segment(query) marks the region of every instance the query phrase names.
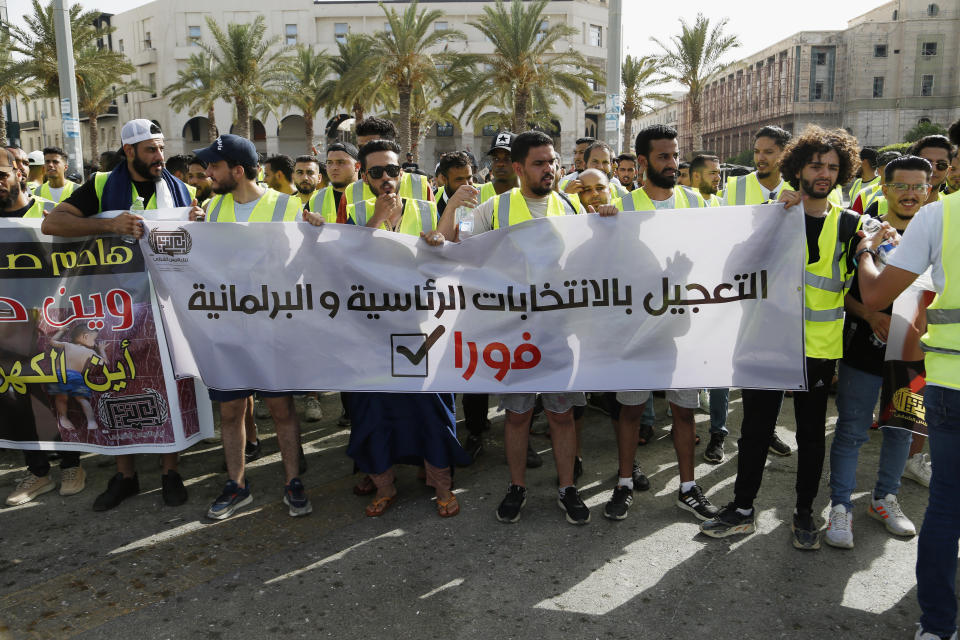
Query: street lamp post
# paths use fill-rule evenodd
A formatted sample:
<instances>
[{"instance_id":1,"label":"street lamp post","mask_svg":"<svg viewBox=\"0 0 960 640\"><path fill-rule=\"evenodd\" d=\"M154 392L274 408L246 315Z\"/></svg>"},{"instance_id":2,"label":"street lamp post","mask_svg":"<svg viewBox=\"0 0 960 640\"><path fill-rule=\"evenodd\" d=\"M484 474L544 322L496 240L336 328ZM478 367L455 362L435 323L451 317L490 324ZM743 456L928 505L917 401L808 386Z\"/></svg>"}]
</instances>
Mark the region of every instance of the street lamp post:
<instances>
[{"instance_id":1,"label":"street lamp post","mask_svg":"<svg viewBox=\"0 0 960 640\"><path fill-rule=\"evenodd\" d=\"M603 136L614 150L620 150L621 84L622 30L622 0L610 0L608 12L608 51L606 75L606 115Z\"/></svg>"},{"instance_id":2,"label":"street lamp post","mask_svg":"<svg viewBox=\"0 0 960 640\"><path fill-rule=\"evenodd\" d=\"M70 0L53 0L53 14L56 38L59 80L60 106L64 147L69 159L69 165L83 175L83 162L81 146L79 115L73 46L68 4Z\"/></svg>"}]
</instances>

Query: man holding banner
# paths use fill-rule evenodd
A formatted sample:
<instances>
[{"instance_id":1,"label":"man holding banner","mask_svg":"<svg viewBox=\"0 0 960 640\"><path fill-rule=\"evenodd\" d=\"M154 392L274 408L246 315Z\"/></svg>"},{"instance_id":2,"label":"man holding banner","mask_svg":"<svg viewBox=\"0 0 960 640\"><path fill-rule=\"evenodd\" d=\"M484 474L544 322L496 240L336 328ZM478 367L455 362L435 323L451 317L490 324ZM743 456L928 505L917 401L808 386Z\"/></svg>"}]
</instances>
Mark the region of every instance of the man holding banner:
<instances>
[{"instance_id":1,"label":"man holding banner","mask_svg":"<svg viewBox=\"0 0 960 640\"><path fill-rule=\"evenodd\" d=\"M782 190L779 199L790 207L800 205L806 227L805 320L806 391L793 393L798 446L797 495L792 525L794 547L813 551L820 548L820 531L813 518L813 504L820 482L825 452L825 432L828 391L838 359L843 355L843 313L844 297L853 268L853 247L861 222L855 213L846 211L828 200L836 185L846 183L858 164L857 140L843 130L826 130L812 125L787 144L780 162L780 171L793 190ZM701 524L701 532L713 537L755 532L754 500L760 488L770 443L783 400L783 390L742 389L743 419L738 447L738 471L734 489L735 497L716 517Z\"/></svg>"},{"instance_id":2,"label":"man holding banner","mask_svg":"<svg viewBox=\"0 0 960 640\"><path fill-rule=\"evenodd\" d=\"M135 197L140 197L149 209L195 206L184 183L168 172L164 166L164 139L159 127L145 118L128 121L121 129L122 154L126 158L111 173L99 173L76 190L44 219L41 229L45 234L68 237L114 234L139 238L143 233L140 216L129 211ZM126 498L139 493L139 483L135 468L133 455L117 455L117 471L105 491L95 499L93 510L104 511L116 507ZM177 469L177 453L162 454L162 491L164 502L170 506L179 506L187 500L187 493ZM118 210L124 211L114 218L93 218L98 213Z\"/></svg>"}]
</instances>

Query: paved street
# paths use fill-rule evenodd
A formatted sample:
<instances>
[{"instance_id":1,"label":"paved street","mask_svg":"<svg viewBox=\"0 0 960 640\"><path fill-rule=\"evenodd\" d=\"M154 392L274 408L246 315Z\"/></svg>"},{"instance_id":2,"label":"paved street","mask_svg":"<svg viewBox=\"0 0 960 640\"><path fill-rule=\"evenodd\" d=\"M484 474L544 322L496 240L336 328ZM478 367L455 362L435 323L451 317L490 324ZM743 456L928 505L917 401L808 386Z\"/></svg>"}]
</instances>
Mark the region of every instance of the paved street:
<instances>
[{"instance_id":1,"label":"paved street","mask_svg":"<svg viewBox=\"0 0 960 640\"><path fill-rule=\"evenodd\" d=\"M472 467L457 470L455 481L462 508L460 516L442 520L414 468L403 467L397 476L401 499L378 520L364 516L367 499L352 495L352 461L344 455L349 432L335 426L340 406L335 394L323 396L324 421L303 424L309 470L303 477L315 510L308 518L290 519L281 500L282 480L276 441L266 420L260 427L266 455L249 469L254 504L230 520L214 524L203 515L224 482L220 445L198 445L184 454L181 469L191 494L188 504L175 509L161 505L157 456L139 458L141 494L108 513L95 514L90 506L114 470L109 457L84 456L88 489L68 499L51 492L29 504L0 511L0 638L141 638L569 638L912 638L918 616L914 579L916 539L895 539L866 514L881 437L876 431L863 449L855 501L856 549L801 552L791 547L789 527L797 456L770 459L758 503L758 533L716 541L698 534L697 520L674 505L679 483L663 398L657 398L657 439L636 453L653 486L649 492L636 494L628 520L610 523L601 514L615 475L616 447L608 416L588 408L583 436L585 474L580 483L593 520L583 528L567 524L556 502L556 479L547 436L531 436L546 464L528 473L529 498L519 524L498 524L493 513L507 486L501 413L494 415L484 454ZM735 442L740 422L740 394L733 394L726 462L717 467L701 462L710 418L698 411L697 479L717 505L731 500L736 467ZM24 472L19 452L0 452L0 495L6 495ZM926 489L906 480L900 498L905 511L919 526L926 503ZM792 401L787 399L777 431L794 446ZM828 496L825 474L817 504L826 516ZM828 435L837 416L831 399Z\"/></svg>"}]
</instances>

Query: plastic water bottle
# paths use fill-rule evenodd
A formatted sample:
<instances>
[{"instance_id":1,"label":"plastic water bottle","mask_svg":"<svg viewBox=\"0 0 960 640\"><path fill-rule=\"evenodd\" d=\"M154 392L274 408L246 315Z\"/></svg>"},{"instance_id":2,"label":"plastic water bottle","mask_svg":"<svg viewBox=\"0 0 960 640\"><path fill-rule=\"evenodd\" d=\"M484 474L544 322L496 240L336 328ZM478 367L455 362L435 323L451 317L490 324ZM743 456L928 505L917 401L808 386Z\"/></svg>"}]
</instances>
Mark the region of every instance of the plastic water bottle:
<instances>
[{"instance_id":1,"label":"plastic water bottle","mask_svg":"<svg viewBox=\"0 0 960 640\"><path fill-rule=\"evenodd\" d=\"M868 239L882 230L882 224L877 218L869 217L862 223L862 228ZM888 254L895 248L890 241L886 239L877 249L879 263L878 268L882 268L887 262Z\"/></svg>"},{"instance_id":2,"label":"plastic water bottle","mask_svg":"<svg viewBox=\"0 0 960 640\"><path fill-rule=\"evenodd\" d=\"M145 210L144 201L143 197L137 196L133 201L129 209L130 213L141 212ZM120 238L126 243L133 244L137 242L137 239L133 236L124 235Z\"/></svg>"},{"instance_id":3,"label":"plastic water bottle","mask_svg":"<svg viewBox=\"0 0 960 640\"><path fill-rule=\"evenodd\" d=\"M474 207L459 206L456 211L456 220L458 231L458 240L462 240L474 234Z\"/></svg>"}]
</instances>

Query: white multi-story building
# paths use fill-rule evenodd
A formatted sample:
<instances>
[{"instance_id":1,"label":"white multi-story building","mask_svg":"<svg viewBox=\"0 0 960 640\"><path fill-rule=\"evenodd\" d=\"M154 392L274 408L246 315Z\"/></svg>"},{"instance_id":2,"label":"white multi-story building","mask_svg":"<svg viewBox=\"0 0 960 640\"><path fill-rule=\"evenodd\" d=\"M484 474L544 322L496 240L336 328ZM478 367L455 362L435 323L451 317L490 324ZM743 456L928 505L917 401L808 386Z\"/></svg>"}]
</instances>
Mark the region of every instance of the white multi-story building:
<instances>
[{"instance_id":1,"label":"white multi-story building","mask_svg":"<svg viewBox=\"0 0 960 640\"><path fill-rule=\"evenodd\" d=\"M374 0L344 1L276 0L267 7L261 0L158 0L107 18L115 29L106 44L126 54L136 69L133 77L152 89L149 93L132 93L122 96L111 113L99 119L100 151L118 149L121 123L133 118L146 118L157 122L165 133L168 155L193 150L209 143L205 114L173 111L161 92L174 81L190 55L199 51L197 41L213 42L205 18L210 17L223 27L230 23L249 23L262 14L266 21L268 37L278 36L286 45L305 44L335 55L338 41L348 33L374 34L385 29L385 14ZM551 0L544 14L549 23L566 23L578 31L558 46L559 51L577 50L603 70L607 54L608 13L606 0ZM431 128L420 145L420 165L429 168L442 152L461 149L473 150L480 160L490 145L494 131L473 122L441 123ZM294 156L307 152L303 115L297 108L284 109L254 122L252 136L259 151L266 154L283 153ZM434 27L456 29L465 33L466 41L448 42L448 49L479 54L492 52L492 44L470 23L477 20L491 0L448 0L420 2L420 9L438 9L445 14ZM602 117L602 94L592 106L576 97L568 107L558 100L553 109L557 117L552 132L565 162L571 162L576 137L595 134ZM21 145L28 150L60 144L62 138L57 100L26 100L19 104ZM214 114L221 133L231 132L235 114L232 102L218 101ZM383 4L400 13L410 5L408 1L388 0ZM319 137L328 118L339 114L319 114L314 119ZM81 113L83 142L89 141L89 124ZM90 161L89 148L84 155Z\"/></svg>"}]
</instances>

